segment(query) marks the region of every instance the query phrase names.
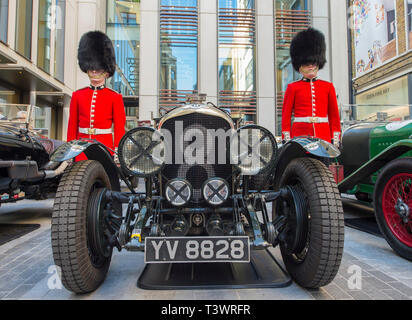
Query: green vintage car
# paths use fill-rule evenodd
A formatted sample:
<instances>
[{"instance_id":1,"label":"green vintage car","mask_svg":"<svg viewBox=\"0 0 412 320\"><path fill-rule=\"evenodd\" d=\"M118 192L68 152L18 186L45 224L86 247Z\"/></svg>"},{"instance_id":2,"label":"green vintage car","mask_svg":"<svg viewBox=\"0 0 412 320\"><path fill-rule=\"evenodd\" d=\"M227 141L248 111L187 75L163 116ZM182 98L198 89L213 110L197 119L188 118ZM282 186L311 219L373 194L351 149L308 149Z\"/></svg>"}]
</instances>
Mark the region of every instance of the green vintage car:
<instances>
[{"instance_id":1,"label":"green vintage car","mask_svg":"<svg viewBox=\"0 0 412 320\"><path fill-rule=\"evenodd\" d=\"M381 232L395 252L408 260L412 260L412 131L411 106L395 106L377 107L375 112L357 112L364 115L356 119L356 109L351 110L352 124L344 130L342 141L342 153L338 160L344 167L344 180L340 182L338 186L341 193L353 194L361 201L373 202L374 206L376 219ZM368 110L373 110L371 105ZM355 108L361 109L361 105Z\"/></svg>"}]
</instances>

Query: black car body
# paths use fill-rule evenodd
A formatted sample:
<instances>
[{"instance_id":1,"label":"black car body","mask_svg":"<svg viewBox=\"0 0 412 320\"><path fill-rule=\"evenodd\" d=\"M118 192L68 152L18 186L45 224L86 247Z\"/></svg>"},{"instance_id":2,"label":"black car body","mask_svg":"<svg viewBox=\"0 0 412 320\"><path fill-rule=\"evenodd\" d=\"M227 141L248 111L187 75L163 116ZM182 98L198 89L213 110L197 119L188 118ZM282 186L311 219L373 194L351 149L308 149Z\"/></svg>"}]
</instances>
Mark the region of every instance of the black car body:
<instances>
[{"instance_id":1,"label":"black car body","mask_svg":"<svg viewBox=\"0 0 412 320\"><path fill-rule=\"evenodd\" d=\"M16 119L13 115L21 108L20 112L27 112L31 115L31 106L13 106L7 108L10 121L5 116L0 122L0 203L12 202L26 198L33 199L44 199L56 192L59 180L59 178L67 165L66 163L54 162L50 162L50 154L56 147L60 146L63 142L46 138L38 134L35 130L31 129L30 123L30 119Z\"/></svg>"},{"instance_id":2,"label":"black car body","mask_svg":"<svg viewBox=\"0 0 412 320\"><path fill-rule=\"evenodd\" d=\"M292 276L300 285L307 287L320 287L332 281L339 267L343 248L343 212L339 193L331 173L319 159L335 157L340 153L333 145L317 139L309 138L294 139L278 150L274 136L266 129L256 125L242 126L226 112L209 103L205 104L201 97L191 97L187 105L172 110L157 121L155 128L143 127L132 129L121 140L118 151L119 167L114 163L107 149L99 143L87 140L71 141L53 152L52 161L64 161L84 152L89 160L75 163L67 169L61 180L54 205L52 224L52 243L55 262L61 269L63 283L67 289L79 293L94 291L105 278L110 264L113 247L134 251L145 251L145 263L250 262L250 250L262 250L271 246L280 246L285 265ZM145 179L144 192L136 192L134 182L137 176ZM266 188L259 187L256 178L264 176L269 182ZM120 192L119 177L130 187L128 192ZM127 211L122 213L121 204L127 204ZM274 209L271 216L269 203Z\"/></svg>"}]
</instances>

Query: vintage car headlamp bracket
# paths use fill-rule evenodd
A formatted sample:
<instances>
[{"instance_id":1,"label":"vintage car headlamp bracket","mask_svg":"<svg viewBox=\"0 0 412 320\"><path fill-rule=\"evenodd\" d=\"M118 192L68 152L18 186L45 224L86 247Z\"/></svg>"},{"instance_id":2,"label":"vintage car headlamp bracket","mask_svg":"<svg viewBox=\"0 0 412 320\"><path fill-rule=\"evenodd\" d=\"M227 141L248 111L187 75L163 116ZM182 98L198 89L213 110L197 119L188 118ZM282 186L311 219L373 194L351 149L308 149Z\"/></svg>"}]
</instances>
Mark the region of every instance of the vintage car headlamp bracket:
<instances>
[{"instance_id":1,"label":"vintage car headlamp bracket","mask_svg":"<svg viewBox=\"0 0 412 320\"><path fill-rule=\"evenodd\" d=\"M271 132L262 126L252 124L243 126L237 130L234 139L238 139L237 144L238 149L235 151L240 153L231 154L232 159L231 159L235 167L240 171L242 175L250 175L248 176L267 173L274 168L278 152L278 147L275 138ZM256 130L260 131L260 135L258 143L259 153L261 148L261 144L266 140L266 143L270 143L272 150L272 154L268 157L262 157L261 153L255 154L256 143L252 136L252 141L244 142L244 130ZM258 161L259 165L263 163L263 166L259 166L261 168L251 168L243 161L246 157L255 158L255 160L249 158L249 161ZM237 145L235 144L232 137L232 147ZM244 151L246 147L248 151ZM243 153L249 153L247 155Z\"/></svg>"},{"instance_id":2,"label":"vintage car headlamp bracket","mask_svg":"<svg viewBox=\"0 0 412 320\"><path fill-rule=\"evenodd\" d=\"M142 177L152 176L161 171L165 164L166 148L164 138L158 130L150 127L138 127L129 131L124 135L119 143L118 150L118 157L122 168L127 174ZM135 151L132 155L126 148L130 148ZM136 137L141 133L140 140ZM138 169L140 163L141 169Z\"/></svg>"}]
</instances>

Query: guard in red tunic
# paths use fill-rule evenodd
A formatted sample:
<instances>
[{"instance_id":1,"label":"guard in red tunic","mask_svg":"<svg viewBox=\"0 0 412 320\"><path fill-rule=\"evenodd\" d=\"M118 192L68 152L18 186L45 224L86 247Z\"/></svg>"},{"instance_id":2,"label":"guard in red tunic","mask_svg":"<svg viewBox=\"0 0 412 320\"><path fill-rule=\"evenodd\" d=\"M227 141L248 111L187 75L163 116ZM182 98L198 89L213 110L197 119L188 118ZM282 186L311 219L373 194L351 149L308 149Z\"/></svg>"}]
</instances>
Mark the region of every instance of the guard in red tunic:
<instances>
[{"instance_id":1,"label":"guard in red tunic","mask_svg":"<svg viewBox=\"0 0 412 320\"><path fill-rule=\"evenodd\" d=\"M99 31L92 31L83 35L80 41L78 51L78 57L80 69L84 72L88 74L90 81L90 86L73 92L71 101L67 137L67 141L83 138L94 139L105 145L113 155L112 150L116 149L122 137L125 133L125 126L126 118L122 95L110 89L105 87L105 79L114 75L116 64L114 49L111 40L103 33ZM75 160L86 160L86 156L82 154Z\"/></svg>"},{"instance_id":2,"label":"guard in red tunic","mask_svg":"<svg viewBox=\"0 0 412 320\"><path fill-rule=\"evenodd\" d=\"M290 48L290 53L294 69L302 74L302 79L289 84L285 93L282 112L282 138L287 141L294 137L301 136L313 136L335 144L337 146L339 145L341 130L339 113L335 89L332 83L318 79L317 76L318 71L323 68L326 61L325 53L326 49L325 39L322 33L312 28L299 32L293 39ZM292 115L295 117L292 125Z\"/></svg>"}]
</instances>

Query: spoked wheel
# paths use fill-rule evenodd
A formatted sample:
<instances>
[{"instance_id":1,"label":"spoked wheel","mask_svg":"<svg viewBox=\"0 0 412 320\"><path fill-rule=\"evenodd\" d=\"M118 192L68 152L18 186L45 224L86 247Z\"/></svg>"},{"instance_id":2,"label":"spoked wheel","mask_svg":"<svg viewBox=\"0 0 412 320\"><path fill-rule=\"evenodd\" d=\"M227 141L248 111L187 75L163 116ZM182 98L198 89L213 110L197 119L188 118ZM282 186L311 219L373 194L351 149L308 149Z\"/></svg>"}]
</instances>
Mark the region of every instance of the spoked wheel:
<instances>
[{"instance_id":1,"label":"spoked wheel","mask_svg":"<svg viewBox=\"0 0 412 320\"><path fill-rule=\"evenodd\" d=\"M285 266L292 277L299 285L309 288L317 288L326 285L332 281L338 272L342 257L344 240L344 222L341 198L332 174L324 164L318 160L310 158L298 158L290 162L280 179L279 188L286 187L289 195L287 199L276 203L276 215L286 215L286 225L280 236L280 247Z\"/></svg>"},{"instance_id":2,"label":"spoked wheel","mask_svg":"<svg viewBox=\"0 0 412 320\"><path fill-rule=\"evenodd\" d=\"M389 244L397 254L409 260L412 260L412 158L404 158L394 160L384 167L377 180L374 197L375 201L375 213L378 225L382 233L385 237Z\"/></svg>"},{"instance_id":3,"label":"spoked wheel","mask_svg":"<svg viewBox=\"0 0 412 320\"><path fill-rule=\"evenodd\" d=\"M57 191L53 209L51 231L53 255L56 265L61 268L61 279L63 284L67 289L76 293L85 293L93 291L102 283L106 276L111 261L112 251L109 241L112 230L104 214L105 202L101 199L106 188L110 188L110 181L103 167L98 161L89 161L76 162L66 170L61 180Z\"/></svg>"}]
</instances>

